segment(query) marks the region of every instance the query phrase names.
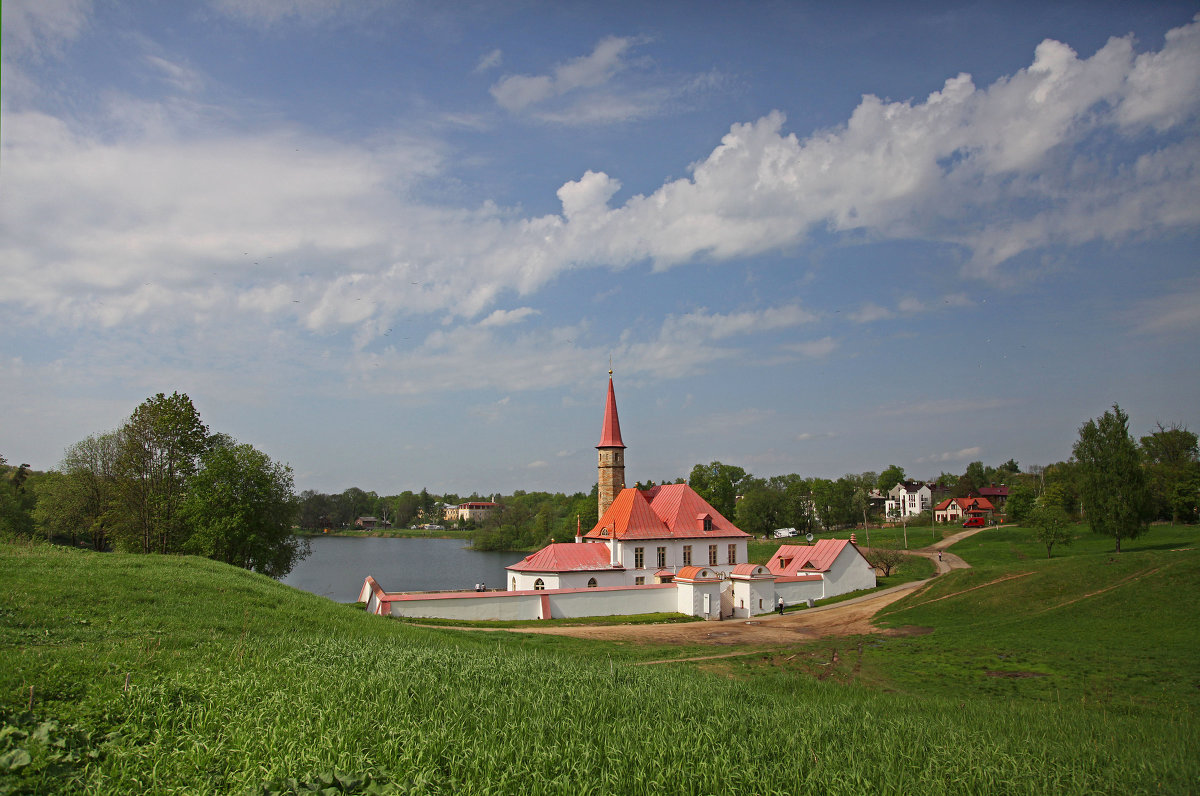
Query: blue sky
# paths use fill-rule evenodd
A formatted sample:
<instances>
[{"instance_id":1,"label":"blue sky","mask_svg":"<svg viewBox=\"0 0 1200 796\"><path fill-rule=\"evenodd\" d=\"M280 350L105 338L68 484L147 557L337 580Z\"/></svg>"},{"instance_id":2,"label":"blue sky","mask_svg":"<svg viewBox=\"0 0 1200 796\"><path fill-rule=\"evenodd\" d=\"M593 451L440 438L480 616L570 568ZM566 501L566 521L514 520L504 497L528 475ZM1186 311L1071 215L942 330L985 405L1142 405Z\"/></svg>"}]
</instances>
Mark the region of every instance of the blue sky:
<instances>
[{"instance_id":1,"label":"blue sky","mask_svg":"<svg viewBox=\"0 0 1200 796\"><path fill-rule=\"evenodd\" d=\"M695 463L720 459L759 475L835 476L899 464L916 477L963 471L970 460L1043 464L1067 458L1079 425L1118 401L1141 436L1159 421L1200 427L1200 124L1200 6L1196 3L395 3L382 0L216 0L188 3L7 0L3 5L0 223L0 455L50 469L70 443L116 426L153 393L186 391L207 423L293 466L298 488L456 491L589 490L611 358L631 480L684 477Z\"/></svg>"}]
</instances>

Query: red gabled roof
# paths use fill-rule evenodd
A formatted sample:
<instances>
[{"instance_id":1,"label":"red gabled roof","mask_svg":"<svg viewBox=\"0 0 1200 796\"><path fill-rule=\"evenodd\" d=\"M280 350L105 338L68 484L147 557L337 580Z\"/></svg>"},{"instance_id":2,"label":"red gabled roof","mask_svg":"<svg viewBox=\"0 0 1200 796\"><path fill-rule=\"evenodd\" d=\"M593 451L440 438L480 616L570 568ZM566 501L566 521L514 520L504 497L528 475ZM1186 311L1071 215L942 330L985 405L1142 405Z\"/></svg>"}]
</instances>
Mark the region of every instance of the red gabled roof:
<instances>
[{"instance_id":1,"label":"red gabled roof","mask_svg":"<svg viewBox=\"0 0 1200 796\"><path fill-rule=\"evenodd\" d=\"M686 484L667 484L645 491L629 488L622 490L594 528L584 536L589 539L602 539L731 538L742 538L750 536L736 527ZM704 530L704 518L711 520L711 530Z\"/></svg>"},{"instance_id":2,"label":"red gabled roof","mask_svg":"<svg viewBox=\"0 0 1200 796\"><path fill-rule=\"evenodd\" d=\"M973 510L986 511L993 511L995 506L987 499L982 497L974 498L966 497L968 498L954 498L943 501L935 507L935 511L943 511L952 503L956 504L961 510L965 512Z\"/></svg>"},{"instance_id":3,"label":"red gabled roof","mask_svg":"<svg viewBox=\"0 0 1200 796\"><path fill-rule=\"evenodd\" d=\"M621 436L614 389L610 371L610 376L601 439L596 448L625 448Z\"/></svg>"},{"instance_id":4,"label":"red gabled roof","mask_svg":"<svg viewBox=\"0 0 1200 796\"><path fill-rule=\"evenodd\" d=\"M766 565L769 571L777 576L796 575L802 572L823 572L828 571L835 559L850 542L846 540L830 539L821 539L811 546L805 545L781 545Z\"/></svg>"},{"instance_id":5,"label":"red gabled roof","mask_svg":"<svg viewBox=\"0 0 1200 796\"><path fill-rule=\"evenodd\" d=\"M986 497L1007 497L1009 494L1009 487L1005 485L998 486L984 487L978 490L981 496Z\"/></svg>"},{"instance_id":6,"label":"red gabled roof","mask_svg":"<svg viewBox=\"0 0 1200 796\"><path fill-rule=\"evenodd\" d=\"M611 569L610 551L607 545L590 543L552 543L505 569L513 571L542 572L557 572L603 570Z\"/></svg>"}]
</instances>

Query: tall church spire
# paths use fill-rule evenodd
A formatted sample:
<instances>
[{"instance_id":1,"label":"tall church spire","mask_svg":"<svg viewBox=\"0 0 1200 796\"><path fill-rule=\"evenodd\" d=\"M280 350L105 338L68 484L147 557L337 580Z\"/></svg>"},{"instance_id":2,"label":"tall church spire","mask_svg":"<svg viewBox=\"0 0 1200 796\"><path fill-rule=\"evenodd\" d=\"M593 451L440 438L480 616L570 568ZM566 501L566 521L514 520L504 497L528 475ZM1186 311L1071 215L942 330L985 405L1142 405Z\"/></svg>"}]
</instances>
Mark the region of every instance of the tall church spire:
<instances>
[{"instance_id":1,"label":"tall church spire","mask_svg":"<svg viewBox=\"0 0 1200 796\"><path fill-rule=\"evenodd\" d=\"M612 374L610 369L606 404L600 443L596 446L599 452L598 475L598 517L602 517L621 490L625 488L624 467L623 457L625 446L621 438Z\"/></svg>"}]
</instances>

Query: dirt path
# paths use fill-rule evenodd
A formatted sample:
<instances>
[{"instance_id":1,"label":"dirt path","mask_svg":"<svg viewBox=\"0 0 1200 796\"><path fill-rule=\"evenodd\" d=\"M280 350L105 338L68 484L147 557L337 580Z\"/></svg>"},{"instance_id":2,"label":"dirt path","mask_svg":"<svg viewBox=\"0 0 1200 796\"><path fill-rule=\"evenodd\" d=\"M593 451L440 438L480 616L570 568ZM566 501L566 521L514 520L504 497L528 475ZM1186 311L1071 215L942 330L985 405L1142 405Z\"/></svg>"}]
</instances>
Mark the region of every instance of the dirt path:
<instances>
[{"instance_id":1,"label":"dirt path","mask_svg":"<svg viewBox=\"0 0 1200 796\"><path fill-rule=\"evenodd\" d=\"M916 581L835 604L778 615L770 614L747 620L727 620L719 622L697 622L673 625L630 625L522 628L516 631L614 641L625 640L664 645L703 644L717 646L761 645L766 646L784 645L832 636L848 636L876 633L903 635L906 631L878 629L871 622L878 611L929 582ZM960 556L945 552L945 548L979 531L973 529L955 534L933 545L908 552L928 558L938 564L938 573L970 567ZM712 657L731 657L740 653L729 653Z\"/></svg>"}]
</instances>

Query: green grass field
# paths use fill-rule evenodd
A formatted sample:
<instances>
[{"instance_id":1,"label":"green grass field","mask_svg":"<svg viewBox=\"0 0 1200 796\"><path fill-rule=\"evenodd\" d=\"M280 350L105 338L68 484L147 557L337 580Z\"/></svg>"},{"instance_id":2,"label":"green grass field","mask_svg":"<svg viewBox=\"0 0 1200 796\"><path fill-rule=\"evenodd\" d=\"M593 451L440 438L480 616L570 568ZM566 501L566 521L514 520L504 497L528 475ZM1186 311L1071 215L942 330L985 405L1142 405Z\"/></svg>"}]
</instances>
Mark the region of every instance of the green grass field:
<instances>
[{"instance_id":1,"label":"green grass field","mask_svg":"<svg viewBox=\"0 0 1200 796\"><path fill-rule=\"evenodd\" d=\"M1200 670L1197 663L1200 566L1194 529L1176 529L1171 536L1157 530L1114 560L1079 543L1060 559L1020 558L1022 537L981 539L974 554L992 563L940 578L890 609L885 620L902 634L824 640L722 661L633 667L632 662L713 652L713 647L660 649L525 634L421 628L377 617L204 559L88 553L44 546L0 546L0 792L56 793L369 792L394 793L1186 793L1200 791Z\"/></svg>"}]
</instances>

